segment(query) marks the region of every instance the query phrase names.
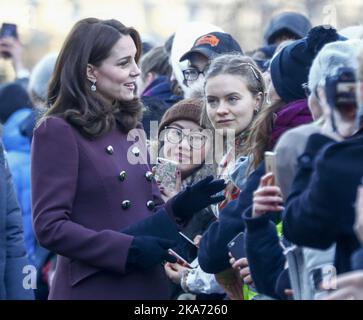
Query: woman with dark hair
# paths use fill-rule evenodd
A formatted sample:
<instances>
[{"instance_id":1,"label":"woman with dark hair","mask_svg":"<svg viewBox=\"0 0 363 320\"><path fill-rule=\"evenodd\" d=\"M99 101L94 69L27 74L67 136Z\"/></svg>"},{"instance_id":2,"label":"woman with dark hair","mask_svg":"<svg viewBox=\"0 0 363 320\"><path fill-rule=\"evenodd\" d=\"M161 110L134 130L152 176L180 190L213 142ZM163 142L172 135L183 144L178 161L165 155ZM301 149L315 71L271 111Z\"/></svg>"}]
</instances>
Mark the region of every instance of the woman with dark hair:
<instances>
[{"instance_id":1,"label":"woman with dark hair","mask_svg":"<svg viewBox=\"0 0 363 320\"><path fill-rule=\"evenodd\" d=\"M139 123L142 113L142 107L135 94L136 80L140 73L137 63L141 53L140 37L135 29L126 27L116 20L101 20L90 18L80 21L76 24L67 38L59 55L49 89L48 96L50 108L40 122L34 132L32 154L32 201L34 230L41 245L58 254L57 266L49 297L53 299L167 299L169 295L169 285L161 264L164 260L175 262L175 258L169 255L167 250L178 240L177 223L186 223L194 213L211 204L224 199L212 196L224 187L224 181L213 181L210 176L173 197L164 205L149 166L143 130ZM133 143L136 134L139 139L137 148Z\"/></svg>"}]
</instances>

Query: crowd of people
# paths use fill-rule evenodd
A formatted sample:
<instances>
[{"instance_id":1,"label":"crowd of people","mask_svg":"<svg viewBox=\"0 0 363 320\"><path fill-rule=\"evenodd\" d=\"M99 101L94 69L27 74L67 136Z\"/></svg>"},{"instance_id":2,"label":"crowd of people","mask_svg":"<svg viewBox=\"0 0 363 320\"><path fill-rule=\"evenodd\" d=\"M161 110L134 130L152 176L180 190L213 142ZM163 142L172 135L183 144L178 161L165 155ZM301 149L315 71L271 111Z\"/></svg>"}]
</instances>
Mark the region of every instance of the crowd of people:
<instances>
[{"instance_id":1,"label":"crowd of people","mask_svg":"<svg viewBox=\"0 0 363 320\"><path fill-rule=\"evenodd\" d=\"M353 26L339 31L328 25L313 26L307 17L297 12L283 12L273 17L264 30L264 43L254 51L245 51L235 38L217 26L198 22L188 23L178 29L161 45L153 46L143 41L138 31L116 20L84 19L77 22L68 35L59 53L51 53L42 58L30 72L24 67L22 45L17 37L0 37L0 55L12 62L17 79L0 86L0 118L2 129L0 157L0 183L3 187L0 200L0 299L125 300L163 299L168 300L266 300L363 299L363 26ZM25 286L26 266L33 266L35 282Z\"/></svg>"}]
</instances>

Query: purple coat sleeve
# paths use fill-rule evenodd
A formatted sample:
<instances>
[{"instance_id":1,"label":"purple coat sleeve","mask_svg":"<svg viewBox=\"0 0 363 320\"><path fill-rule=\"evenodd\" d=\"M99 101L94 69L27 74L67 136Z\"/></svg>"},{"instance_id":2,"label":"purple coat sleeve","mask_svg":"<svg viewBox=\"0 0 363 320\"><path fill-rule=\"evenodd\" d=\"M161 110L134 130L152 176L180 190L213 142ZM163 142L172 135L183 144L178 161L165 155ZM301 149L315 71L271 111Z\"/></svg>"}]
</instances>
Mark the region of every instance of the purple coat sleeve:
<instances>
[{"instance_id":1,"label":"purple coat sleeve","mask_svg":"<svg viewBox=\"0 0 363 320\"><path fill-rule=\"evenodd\" d=\"M35 130L32 148L32 161L31 174L33 219L34 231L41 245L53 252L71 259L79 260L94 267L124 274L129 247L134 237L111 230L105 230L97 231L89 229L72 221L71 216L73 202L76 196L78 171L78 144L74 133L69 125L61 119L55 118L48 118Z\"/></svg>"}]
</instances>

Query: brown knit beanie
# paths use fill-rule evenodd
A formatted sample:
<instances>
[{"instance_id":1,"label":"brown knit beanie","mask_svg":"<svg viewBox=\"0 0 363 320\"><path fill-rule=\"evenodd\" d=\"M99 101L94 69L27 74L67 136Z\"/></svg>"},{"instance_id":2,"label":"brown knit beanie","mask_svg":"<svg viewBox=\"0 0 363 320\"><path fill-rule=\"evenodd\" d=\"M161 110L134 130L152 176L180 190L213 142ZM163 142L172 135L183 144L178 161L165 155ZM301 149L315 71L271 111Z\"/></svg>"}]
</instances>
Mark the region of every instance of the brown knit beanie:
<instances>
[{"instance_id":1,"label":"brown knit beanie","mask_svg":"<svg viewBox=\"0 0 363 320\"><path fill-rule=\"evenodd\" d=\"M203 99L199 98L191 98L182 100L175 104L166 111L161 119L158 131L158 136L164 128L169 125L175 121L182 120L188 120L194 122L200 126L200 120L202 109L203 103Z\"/></svg>"}]
</instances>

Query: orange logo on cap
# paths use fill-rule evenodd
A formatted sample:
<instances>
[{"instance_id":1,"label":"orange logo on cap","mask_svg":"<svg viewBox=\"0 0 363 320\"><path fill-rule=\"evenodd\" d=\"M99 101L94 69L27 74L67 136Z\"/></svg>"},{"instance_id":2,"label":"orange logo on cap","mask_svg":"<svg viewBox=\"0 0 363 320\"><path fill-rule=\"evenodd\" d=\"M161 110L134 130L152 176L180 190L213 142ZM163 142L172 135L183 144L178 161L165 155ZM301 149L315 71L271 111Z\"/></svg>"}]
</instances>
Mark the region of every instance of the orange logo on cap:
<instances>
[{"instance_id":1,"label":"orange logo on cap","mask_svg":"<svg viewBox=\"0 0 363 320\"><path fill-rule=\"evenodd\" d=\"M197 43L196 41L195 46L199 45L208 44L213 47L217 46L219 44L220 40L214 35L206 35L197 40Z\"/></svg>"}]
</instances>

